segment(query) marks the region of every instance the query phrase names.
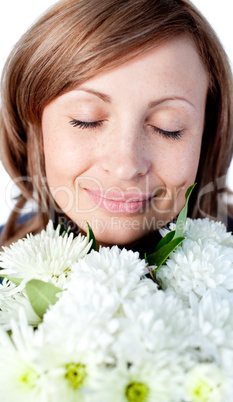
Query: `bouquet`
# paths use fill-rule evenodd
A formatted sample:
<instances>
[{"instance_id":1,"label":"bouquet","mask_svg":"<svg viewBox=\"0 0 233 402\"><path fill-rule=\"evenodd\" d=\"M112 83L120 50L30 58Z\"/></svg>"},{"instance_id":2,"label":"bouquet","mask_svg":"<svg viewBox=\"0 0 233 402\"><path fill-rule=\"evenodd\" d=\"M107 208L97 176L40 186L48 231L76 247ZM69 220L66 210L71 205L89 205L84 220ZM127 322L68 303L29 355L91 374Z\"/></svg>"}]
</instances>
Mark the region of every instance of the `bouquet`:
<instances>
[{"instance_id":1,"label":"bouquet","mask_svg":"<svg viewBox=\"0 0 233 402\"><path fill-rule=\"evenodd\" d=\"M153 254L140 259L138 253L117 247L96 249L94 236L90 228L86 237L81 234L74 238L72 233L62 231L60 225L55 229L50 221L46 229L34 236L30 234L0 252L0 263L3 280L0 288L0 393L2 402L58 402L62 401L115 402L221 402L231 402L233 393L233 237L223 225L206 219L186 220L187 202L177 221L164 236Z\"/></svg>"}]
</instances>

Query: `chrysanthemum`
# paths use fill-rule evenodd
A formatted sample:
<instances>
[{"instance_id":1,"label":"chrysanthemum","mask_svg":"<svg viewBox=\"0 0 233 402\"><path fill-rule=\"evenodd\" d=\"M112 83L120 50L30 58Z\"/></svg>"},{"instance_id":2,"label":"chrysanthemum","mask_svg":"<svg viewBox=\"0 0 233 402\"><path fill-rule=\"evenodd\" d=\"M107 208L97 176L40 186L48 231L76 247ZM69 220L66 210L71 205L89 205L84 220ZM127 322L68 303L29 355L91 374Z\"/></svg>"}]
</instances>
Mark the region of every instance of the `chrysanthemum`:
<instances>
[{"instance_id":1,"label":"chrysanthemum","mask_svg":"<svg viewBox=\"0 0 233 402\"><path fill-rule=\"evenodd\" d=\"M67 285L67 289L62 292L56 304L50 307L44 316L43 329L46 339L59 347L60 344L67 345L67 349L77 350L79 354L81 349L86 355L90 352L95 354L95 359L102 361L109 356L108 347L115 340L114 336L118 326L115 316L120 306L120 297L117 292L100 283L93 277L87 280L86 276L79 275L78 277L72 276L70 281Z\"/></svg>"},{"instance_id":2,"label":"chrysanthemum","mask_svg":"<svg viewBox=\"0 0 233 402\"><path fill-rule=\"evenodd\" d=\"M13 278L38 279L55 284L57 286L62 288L66 282L70 274L70 265L74 262L84 257L89 250L91 245L86 238L80 234L75 239L72 233L59 235L60 229L59 225L55 231L52 221L49 221L47 228L37 235L28 234L26 238L18 240L9 247L3 247L4 251L0 253L0 267L4 268L0 274L7 275Z\"/></svg>"},{"instance_id":3,"label":"chrysanthemum","mask_svg":"<svg viewBox=\"0 0 233 402\"><path fill-rule=\"evenodd\" d=\"M27 325L25 318L21 315L19 320L19 324L12 323L12 333L11 337L0 327L0 390L1 400L5 402L11 402L15 401L20 402L33 401L48 402L44 397L44 392L45 386L43 373L39 364L38 363L38 355L37 348L38 344L36 338L36 333L33 332L32 328Z\"/></svg>"},{"instance_id":4,"label":"chrysanthemum","mask_svg":"<svg viewBox=\"0 0 233 402\"><path fill-rule=\"evenodd\" d=\"M87 401L107 402L112 401L180 401L183 390L184 376L185 372L196 363L196 353L189 349L195 344L194 340L195 336L193 318L191 312L174 296L169 296L162 292L157 291L152 295L149 291L147 296L137 295L137 287L135 291L135 298L121 298L118 292L101 283L93 278L88 281L80 273L80 277L69 283L56 304L52 306L45 314L43 323L39 326L38 332L43 334L45 345L42 355L50 378L51 393L55 396L51 401L60 401L60 395L69 400L75 392L71 386L76 384L72 369L79 371L77 377L83 373L86 381L77 385L77 393L83 398L87 397ZM67 382L67 375L65 370L69 367L72 383ZM59 394L56 399L56 391Z\"/></svg>"},{"instance_id":5,"label":"chrysanthemum","mask_svg":"<svg viewBox=\"0 0 233 402\"><path fill-rule=\"evenodd\" d=\"M194 367L187 375L185 384L188 400L195 402L221 402L226 401L225 397L226 391L226 379L221 369L214 364L206 363L202 363Z\"/></svg>"},{"instance_id":6,"label":"chrysanthemum","mask_svg":"<svg viewBox=\"0 0 233 402\"><path fill-rule=\"evenodd\" d=\"M232 313L233 309L233 302L225 298L224 299L214 291L207 291L199 303L193 297L191 300L191 307L193 312L196 316L200 335L200 350L202 354L202 360L208 360L210 359L216 361L223 369L231 374L233 361L232 362L233 346L233 317Z\"/></svg>"},{"instance_id":7,"label":"chrysanthemum","mask_svg":"<svg viewBox=\"0 0 233 402\"><path fill-rule=\"evenodd\" d=\"M101 361L116 360L124 355L130 362L135 356L135 350L143 355L165 351L169 354L174 348L177 355L192 344L195 338L194 329L194 323L191 311L184 307L180 300L174 296L169 296L155 287L153 293L150 285L154 283L149 279L143 281L143 293L140 281L133 291L128 293L127 297L122 297L121 292L114 283L114 279L110 279L113 287L109 286L108 277L104 284L102 278L92 274L87 277L88 265L85 270L77 270L61 295L57 303L48 310L44 316L43 327L50 338L59 345L67 342L69 346L74 345L85 350L93 350ZM96 270L101 272L100 267ZM63 317L62 322L59 317Z\"/></svg>"},{"instance_id":8,"label":"chrysanthemum","mask_svg":"<svg viewBox=\"0 0 233 402\"><path fill-rule=\"evenodd\" d=\"M205 219L194 221L188 220L187 228L185 234L186 237L182 244L170 255L165 265L161 266L156 275L158 281L163 289L167 289L174 292L178 295L188 304L191 291L200 299L208 289L214 289L219 292L233 292L233 236L226 232L225 226Z\"/></svg>"},{"instance_id":9,"label":"chrysanthemum","mask_svg":"<svg viewBox=\"0 0 233 402\"><path fill-rule=\"evenodd\" d=\"M123 360L115 367L100 371L99 380L95 395L93 397L93 402L109 402L107 401L116 402L179 402L182 400L184 377L185 379L185 374L180 366L176 366L172 361L168 368L163 362L159 362L147 360L142 361L138 359L137 363L131 364L126 364ZM174 368L171 370L171 365Z\"/></svg>"},{"instance_id":10,"label":"chrysanthemum","mask_svg":"<svg viewBox=\"0 0 233 402\"><path fill-rule=\"evenodd\" d=\"M202 240L207 240L211 242L213 241L218 244L227 247L233 247L233 237L231 232L227 232L226 226L223 223L214 221L207 218L203 219L199 219L193 220L187 217L185 228L185 237L195 241Z\"/></svg>"},{"instance_id":11,"label":"chrysanthemum","mask_svg":"<svg viewBox=\"0 0 233 402\"><path fill-rule=\"evenodd\" d=\"M122 250L115 246L111 247L113 248L100 247L99 252L93 251L75 264L72 264L72 271L74 271L77 278L85 275L87 281L93 278L101 283L105 284L109 287L116 290L120 295L121 297L125 297L140 283L140 279L147 271L145 260L141 260L139 257L139 253L124 249ZM156 286L151 280L150 283L152 289L155 290Z\"/></svg>"},{"instance_id":12,"label":"chrysanthemum","mask_svg":"<svg viewBox=\"0 0 233 402\"><path fill-rule=\"evenodd\" d=\"M141 261L138 257L138 253L119 249L115 246L113 249L101 248L100 253L94 252L84 258L71 266L72 273L57 303L48 310L44 316L43 328L46 338L51 339L53 343L56 343L58 349L60 344L67 344L67 349L72 348L80 353L80 349L87 355L90 353L95 355L95 360L99 363L113 363L115 360L111 346L120 332L120 317L125 315L122 309L122 301L127 298L134 300L139 297L147 296L158 290L157 287L150 279L144 278L140 280L141 275L145 269L145 261ZM63 317L62 322L59 317Z\"/></svg>"},{"instance_id":13,"label":"chrysanthemum","mask_svg":"<svg viewBox=\"0 0 233 402\"><path fill-rule=\"evenodd\" d=\"M50 309L45 313L43 323L39 326L38 331L44 341L43 349L40 354L42 360L49 380L49 391L51 402L68 401L74 401L79 400L88 402L93 400L90 396L94 391L97 377L98 377L98 365L112 363L113 359L109 352L109 347L115 340L116 333L119 325L114 315L119 305L119 295L115 292L111 293L107 287L93 281L83 291L81 282L79 282L75 292L71 293L67 290L64 290L56 304L50 307Z\"/></svg>"},{"instance_id":14,"label":"chrysanthemum","mask_svg":"<svg viewBox=\"0 0 233 402\"><path fill-rule=\"evenodd\" d=\"M17 322L18 318L18 312L20 307L22 307L26 315L28 323L35 326L38 325L41 320L34 311L27 297L23 291L21 291L21 284L19 287L15 285L11 282L6 279L5 278L0 286L0 326L7 330L11 330L11 324L13 317Z\"/></svg>"},{"instance_id":15,"label":"chrysanthemum","mask_svg":"<svg viewBox=\"0 0 233 402\"><path fill-rule=\"evenodd\" d=\"M197 359L194 349L196 345L196 335L197 330L196 321L190 309L186 308L183 304L176 296L168 295L161 291L154 292L154 294L142 297L137 297L133 300L127 299L123 301L119 315L120 325L117 339L112 346L113 353L120 359L124 358L131 362L137 361L138 357L143 356L151 357L156 361L162 360L168 362L172 360L176 361L176 365L183 365L183 367L189 367L193 359Z\"/></svg>"},{"instance_id":16,"label":"chrysanthemum","mask_svg":"<svg viewBox=\"0 0 233 402\"><path fill-rule=\"evenodd\" d=\"M90 356L86 357L84 353L79 353L75 350L67 349L67 344L62 345L62 350L59 349L57 344L47 344L46 341L41 351L40 358L44 366L44 370L46 375L46 396L49 402L65 402L63 401L71 402L75 401L90 402L92 399L88 396L94 391L97 374L97 367L95 363L95 357L93 352L93 361L91 361Z\"/></svg>"},{"instance_id":17,"label":"chrysanthemum","mask_svg":"<svg viewBox=\"0 0 233 402\"><path fill-rule=\"evenodd\" d=\"M218 244L228 247L233 247L233 237L231 232L227 232L226 226L222 222L218 222L211 220L207 218L201 219L193 219L187 218L185 223L184 234L185 237L195 241L202 240L207 240L211 242L213 241ZM160 229L161 236L164 236L170 231L165 229ZM171 223L169 227L170 230L175 230L176 226L176 223Z\"/></svg>"}]
</instances>

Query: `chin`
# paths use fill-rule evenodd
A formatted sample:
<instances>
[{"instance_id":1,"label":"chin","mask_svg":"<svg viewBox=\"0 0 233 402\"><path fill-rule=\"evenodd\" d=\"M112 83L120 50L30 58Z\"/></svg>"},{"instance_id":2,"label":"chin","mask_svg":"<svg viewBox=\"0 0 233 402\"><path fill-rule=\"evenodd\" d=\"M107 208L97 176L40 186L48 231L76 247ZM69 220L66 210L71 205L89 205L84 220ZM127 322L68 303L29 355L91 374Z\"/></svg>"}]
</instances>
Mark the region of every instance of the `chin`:
<instances>
[{"instance_id":1,"label":"chin","mask_svg":"<svg viewBox=\"0 0 233 402\"><path fill-rule=\"evenodd\" d=\"M91 227L93 231L95 237L98 244L104 246L108 246L117 245L121 247L126 246L124 247L130 248L130 245L134 245L147 236L151 233L155 232L161 227L165 225L170 220L170 216L161 216L161 219L158 220L158 218L149 216L146 221L142 219L131 219L123 216L117 217L116 216L111 219L98 219L92 216L91 219L86 219ZM87 224L83 225L84 220L81 222L76 221L76 223L84 234L87 229L86 225ZM149 224L145 224L148 220Z\"/></svg>"},{"instance_id":2,"label":"chin","mask_svg":"<svg viewBox=\"0 0 233 402\"><path fill-rule=\"evenodd\" d=\"M145 234L140 230L134 230L130 229L132 230L112 231L107 230L104 232L100 233L96 233L94 232L97 243L102 246L108 246L110 247L114 245L119 245L117 246L124 247L122 246L128 247L132 244L139 241L141 238L145 236Z\"/></svg>"}]
</instances>

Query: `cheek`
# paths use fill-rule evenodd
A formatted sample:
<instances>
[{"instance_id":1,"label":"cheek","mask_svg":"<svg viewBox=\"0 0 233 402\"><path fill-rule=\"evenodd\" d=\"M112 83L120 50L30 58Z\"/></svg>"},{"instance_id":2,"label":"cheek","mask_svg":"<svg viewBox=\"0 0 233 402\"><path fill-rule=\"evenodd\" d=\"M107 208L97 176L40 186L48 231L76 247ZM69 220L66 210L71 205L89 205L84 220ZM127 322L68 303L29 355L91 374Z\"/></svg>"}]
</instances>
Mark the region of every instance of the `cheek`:
<instances>
[{"instance_id":1,"label":"cheek","mask_svg":"<svg viewBox=\"0 0 233 402\"><path fill-rule=\"evenodd\" d=\"M183 152L183 165L184 175L192 177L194 181L195 179L199 164L201 149L202 140L202 136L201 134L198 138L197 136L197 141L191 144L185 152Z\"/></svg>"},{"instance_id":2,"label":"cheek","mask_svg":"<svg viewBox=\"0 0 233 402\"><path fill-rule=\"evenodd\" d=\"M193 152L193 153L185 155L183 155L180 159L177 164L178 168L177 169L177 179L180 180L195 180L196 175L199 163L200 152L196 152L198 153Z\"/></svg>"},{"instance_id":3,"label":"cheek","mask_svg":"<svg viewBox=\"0 0 233 402\"><path fill-rule=\"evenodd\" d=\"M164 186L168 189L169 193L180 192L183 188L184 194L188 187L194 183L196 176L198 168L200 155L200 144L193 144L193 146L185 146L175 147L174 143L174 148L170 149L170 152L166 153L166 157L162 159L159 167L158 168L158 175L163 183Z\"/></svg>"},{"instance_id":4,"label":"cheek","mask_svg":"<svg viewBox=\"0 0 233 402\"><path fill-rule=\"evenodd\" d=\"M73 183L76 177L80 175L87 167L88 161L90 160L89 151L83 144L76 143L62 139L58 140L51 138L44 138L44 148L45 164L47 180L49 185L54 185L64 183Z\"/></svg>"},{"instance_id":5,"label":"cheek","mask_svg":"<svg viewBox=\"0 0 233 402\"><path fill-rule=\"evenodd\" d=\"M161 209L166 209L164 210L169 211L169 220L173 219L180 212L184 205L185 199L185 194L187 190L195 181L197 171L199 162L199 156L200 152L198 149L194 149L193 152L186 152L176 153L176 155L170 156L170 159L167 159L167 163L163 167L163 173L161 173L160 177L167 191L166 192L164 200L162 200ZM165 201L165 204L162 202ZM164 204L166 207L164 208Z\"/></svg>"}]
</instances>

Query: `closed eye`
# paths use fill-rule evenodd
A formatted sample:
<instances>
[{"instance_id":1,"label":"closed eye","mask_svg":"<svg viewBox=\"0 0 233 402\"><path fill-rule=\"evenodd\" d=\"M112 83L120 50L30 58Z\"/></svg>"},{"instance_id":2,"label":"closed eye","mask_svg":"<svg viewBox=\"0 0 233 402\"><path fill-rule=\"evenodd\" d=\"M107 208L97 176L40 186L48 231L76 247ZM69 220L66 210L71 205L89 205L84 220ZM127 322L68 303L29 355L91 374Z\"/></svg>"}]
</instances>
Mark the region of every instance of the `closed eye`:
<instances>
[{"instance_id":1,"label":"closed eye","mask_svg":"<svg viewBox=\"0 0 233 402\"><path fill-rule=\"evenodd\" d=\"M162 129L151 125L150 127L156 132L166 138L173 139L173 140L180 139L182 136L183 132L180 130L174 131L170 131L164 130Z\"/></svg>"},{"instance_id":2,"label":"closed eye","mask_svg":"<svg viewBox=\"0 0 233 402\"><path fill-rule=\"evenodd\" d=\"M69 122L73 127L77 127L83 129L89 129L87 128L95 129L93 128L99 127L103 124L103 120L87 122L82 121L74 119ZM169 138L174 140L177 139L181 138L183 133L182 132L181 130L173 131L168 131L151 125L150 127L156 132L166 138Z\"/></svg>"},{"instance_id":3,"label":"closed eye","mask_svg":"<svg viewBox=\"0 0 233 402\"><path fill-rule=\"evenodd\" d=\"M69 122L73 127L78 127L82 129L95 128L101 126L103 122L102 120L98 121L86 122L74 119Z\"/></svg>"}]
</instances>

